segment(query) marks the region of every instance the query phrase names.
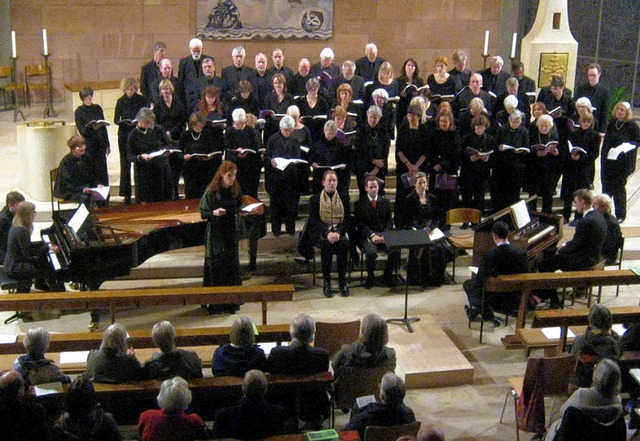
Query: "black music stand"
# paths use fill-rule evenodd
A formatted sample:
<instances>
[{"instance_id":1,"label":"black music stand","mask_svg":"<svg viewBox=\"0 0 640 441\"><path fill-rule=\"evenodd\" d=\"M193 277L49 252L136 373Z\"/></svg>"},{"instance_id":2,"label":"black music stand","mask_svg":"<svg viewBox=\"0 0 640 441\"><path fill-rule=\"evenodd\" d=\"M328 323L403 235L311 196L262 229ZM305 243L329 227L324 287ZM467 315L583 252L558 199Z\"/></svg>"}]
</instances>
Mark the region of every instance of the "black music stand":
<instances>
[{"instance_id":1,"label":"black music stand","mask_svg":"<svg viewBox=\"0 0 640 441\"><path fill-rule=\"evenodd\" d=\"M398 248L396 249L422 247L432 242L427 232L423 230L391 230L380 233L385 239L385 244L390 248ZM394 318L385 320L389 323L397 323L405 325L410 333L414 332L411 324L420 320L418 317L408 317L408 282L405 276L403 280L405 287L405 293L404 318Z\"/></svg>"}]
</instances>

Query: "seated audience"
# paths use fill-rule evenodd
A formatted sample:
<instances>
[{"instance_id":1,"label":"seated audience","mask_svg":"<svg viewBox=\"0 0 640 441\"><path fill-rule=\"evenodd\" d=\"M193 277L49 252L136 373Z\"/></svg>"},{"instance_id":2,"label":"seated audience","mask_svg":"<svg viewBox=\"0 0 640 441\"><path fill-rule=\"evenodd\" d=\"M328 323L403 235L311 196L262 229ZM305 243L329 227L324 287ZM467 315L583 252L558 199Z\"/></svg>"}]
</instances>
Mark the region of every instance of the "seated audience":
<instances>
[{"instance_id":1,"label":"seated audience","mask_svg":"<svg viewBox=\"0 0 640 441\"><path fill-rule=\"evenodd\" d=\"M372 402L361 408L355 404L350 416L349 422L345 428L347 430L357 430L361 439L364 439L365 431L368 426L392 426L404 424L415 421L415 416L413 410L406 406L403 402L406 392L405 384L398 376L391 372L383 376L380 386L380 401Z\"/></svg>"},{"instance_id":2,"label":"seated audience","mask_svg":"<svg viewBox=\"0 0 640 441\"><path fill-rule=\"evenodd\" d=\"M570 382L580 387L588 387L591 381L593 364L602 359L606 359L617 360L620 355L620 340L618 335L611 329L612 325L612 315L608 308L600 304L596 304L591 307L588 318L589 324L586 333L576 337L570 352L580 358L576 366L575 375Z\"/></svg>"},{"instance_id":3,"label":"seated audience","mask_svg":"<svg viewBox=\"0 0 640 441\"><path fill-rule=\"evenodd\" d=\"M355 204L355 219L357 230L357 244L364 252L366 257L367 279L364 286L368 290L377 284L375 277L375 262L378 256L378 251L384 251L388 253L388 257L385 267L382 283L386 285L395 285L394 274L400 260L400 253L398 249L390 249L385 243L383 232L392 229L393 225L391 203L387 198L378 195L379 185L375 176L368 176L365 180L365 188L367 195L359 199Z\"/></svg>"},{"instance_id":4,"label":"seated audience","mask_svg":"<svg viewBox=\"0 0 640 441\"><path fill-rule=\"evenodd\" d=\"M572 438L564 438L565 435L558 431L565 413L570 406L590 416L597 422L604 425L610 426L621 416L623 411L620 397L621 379L621 371L617 364L611 360L605 359L598 363L593 372L591 387L583 387L575 391L563 405L560 410L560 414L557 420L551 424L544 441L552 441L560 439L574 439ZM571 432L572 428L563 428Z\"/></svg>"},{"instance_id":5,"label":"seated audience","mask_svg":"<svg viewBox=\"0 0 640 441\"><path fill-rule=\"evenodd\" d=\"M338 177L334 170L329 169L324 173L322 181L323 189L320 193L312 196L309 202L309 218L307 226L312 243L319 244L321 251L321 258L323 277L323 292L326 297L334 297L331 285L331 273L333 254L336 256L340 294L345 297L350 295L346 280L347 261L349 249L349 240L347 234L349 227L349 203L348 196L342 195L337 191L338 185Z\"/></svg>"},{"instance_id":6,"label":"seated audience","mask_svg":"<svg viewBox=\"0 0 640 441\"><path fill-rule=\"evenodd\" d=\"M517 308L520 302L521 292L507 293L484 293L484 305L483 296L484 285L487 277L493 277L504 274L518 274L528 272L527 257L525 251L510 244L508 240L509 228L506 223L499 221L492 226L492 238L496 246L485 254L480 263L477 276L464 282L463 286L468 298L469 306L465 305L465 312L471 321L481 312L483 320L488 320L493 322L495 326L499 326L500 322L494 315L493 309L497 307L501 310L512 311Z\"/></svg>"},{"instance_id":7,"label":"seated audience","mask_svg":"<svg viewBox=\"0 0 640 441\"><path fill-rule=\"evenodd\" d=\"M178 376L187 379L200 378L203 376L202 371L202 362L195 352L176 348L175 339L175 330L172 324L168 321L162 321L155 324L152 330L152 337L154 343L161 351L154 353L152 357L144 363L143 367L146 378L158 380L164 380Z\"/></svg>"},{"instance_id":8,"label":"seated audience","mask_svg":"<svg viewBox=\"0 0 640 441\"><path fill-rule=\"evenodd\" d=\"M24 399L25 390L23 378L20 373L12 370L0 376L0 427L2 431L2 440L7 441L20 441L33 440L46 441L51 439L51 430L48 423L48 417L45 410L41 404L32 399Z\"/></svg>"},{"instance_id":9,"label":"seated audience","mask_svg":"<svg viewBox=\"0 0 640 441\"><path fill-rule=\"evenodd\" d=\"M230 334L230 343L218 347L213 354L212 365L212 371L215 376L232 376L241 377L251 370L259 370L264 371L266 367L266 358L263 349L255 344L255 338L254 325L248 317L244 316L240 316L233 323Z\"/></svg>"},{"instance_id":10,"label":"seated audience","mask_svg":"<svg viewBox=\"0 0 640 441\"><path fill-rule=\"evenodd\" d=\"M268 360L268 372L275 374L300 375L305 375L329 371L329 355L325 349L310 346L314 340L316 327L313 318L305 314L300 314L291 322L290 331L292 340L290 346L277 346L271 350ZM311 430L319 430L322 426L322 421L329 416L329 403L325 387L304 389L298 403L300 419L306 422L304 428ZM281 397L290 406L296 404L291 402L291 397Z\"/></svg>"},{"instance_id":11,"label":"seated audience","mask_svg":"<svg viewBox=\"0 0 640 441\"><path fill-rule=\"evenodd\" d=\"M7 247L9 231L11 227L18 205L25 200L24 196L20 193L16 191L12 191L7 193L5 201L5 207L0 212L0 264L4 263Z\"/></svg>"},{"instance_id":12,"label":"seated audience","mask_svg":"<svg viewBox=\"0 0 640 441\"><path fill-rule=\"evenodd\" d=\"M197 440L209 438L209 431L201 417L196 414L188 414L184 412L192 402L192 395L187 382L179 376L162 382L157 399L159 409L151 409L143 412L140 416L138 426L138 431L143 441L150 441Z\"/></svg>"},{"instance_id":13,"label":"seated audience","mask_svg":"<svg viewBox=\"0 0 640 441\"><path fill-rule=\"evenodd\" d=\"M87 373L91 381L101 383L121 383L130 381L141 380L143 372L141 366L135 355L133 348L128 348L126 343L127 337L127 332L125 327L118 323L114 323L107 328L103 336L102 342L99 350L93 350L88 354L87 361Z\"/></svg>"},{"instance_id":14,"label":"seated audience","mask_svg":"<svg viewBox=\"0 0 640 441\"><path fill-rule=\"evenodd\" d=\"M284 409L280 406L268 403L266 399L268 384L265 374L258 370L250 370L245 374L242 386L243 397L238 404L220 409L216 412L213 428L213 438L258 439L284 434Z\"/></svg>"},{"instance_id":15,"label":"seated audience","mask_svg":"<svg viewBox=\"0 0 640 441\"><path fill-rule=\"evenodd\" d=\"M60 381L64 383L71 383L70 378L62 373L52 360L45 358L45 353L49 347L51 338L49 332L41 327L29 329L26 334L24 344L27 354L18 357L13 364L13 369L22 375L26 387L40 384Z\"/></svg>"},{"instance_id":16,"label":"seated audience","mask_svg":"<svg viewBox=\"0 0 640 441\"><path fill-rule=\"evenodd\" d=\"M105 412L101 406L96 400L94 385L83 375L74 380L66 396L66 409L55 422L54 428L55 440L60 441L119 441L123 439L119 427L111 413Z\"/></svg>"},{"instance_id":17,"label":"seated audience","mask_svg":"<svg viewBox=\"0 0 640 441\"><path fill-rule=\"evenodd\" d=\"M336 381L339 380L340 371L343 367L370 368L385 366L390 371L394 371L396 367L396 354L393 348L387 347L388 341L388 328L387 323L383 318L376 314L369 314L362 319L359 338L356 342L343 346L333 359L332 364Z\"/></svg>"},{"instance_id":18,"label":"seated audience","mask_svg":"<svg viewBox=\"0 0 640 441\"><path fill-rule=\"evenodd\" d=\"M605 258L608 265L613 264L617 259L620 246L623 238L618 220L612 215L613 207L612 208L613 203L611 197L605 193L594 197L593 202L593 206L594 210L602 214L607 224L607 234L602 249L602 257Z\"/></svg>"},{"instance_id":19,"label":"seated audience","mask_svg":"<svg viewBox=\"0 0 640 441\"><path fill-rule=\"evenodd\" d=\"M85 204L90 206L92 199L92 192L91 188L104 186L97 179L94 163L85 155L86 149L85 139L80 135L74 135L67 142L70 152L62 158L59 164L57 177L54 186L53 196L57 198L67 199L79 203Z\"/></svg>"}]
</instances>

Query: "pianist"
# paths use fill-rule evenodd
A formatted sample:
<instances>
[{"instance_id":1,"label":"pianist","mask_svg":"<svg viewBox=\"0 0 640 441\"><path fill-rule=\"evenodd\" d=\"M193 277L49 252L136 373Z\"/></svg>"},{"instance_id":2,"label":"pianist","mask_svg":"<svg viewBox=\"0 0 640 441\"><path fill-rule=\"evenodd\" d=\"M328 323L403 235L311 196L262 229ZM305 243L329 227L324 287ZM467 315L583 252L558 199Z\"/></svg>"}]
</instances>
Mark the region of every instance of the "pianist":
<instances>
[{"instance_id":1,"label":"pianist","mask_svg":"<svg viewBox=\"0 0 640 441\"><path fill-rule=\"evenodd\" d=\"M93 162L85 155L86 151L86 145L84 137L80 135L74 135L67 142L70 152L62 158L58 168L58 172L55 183L53 195L58 198L67 199L90 206L92 199L92 192L91 188L102 187L102 183L98 181L98 177Z\"/></svg>"}]
</instances>

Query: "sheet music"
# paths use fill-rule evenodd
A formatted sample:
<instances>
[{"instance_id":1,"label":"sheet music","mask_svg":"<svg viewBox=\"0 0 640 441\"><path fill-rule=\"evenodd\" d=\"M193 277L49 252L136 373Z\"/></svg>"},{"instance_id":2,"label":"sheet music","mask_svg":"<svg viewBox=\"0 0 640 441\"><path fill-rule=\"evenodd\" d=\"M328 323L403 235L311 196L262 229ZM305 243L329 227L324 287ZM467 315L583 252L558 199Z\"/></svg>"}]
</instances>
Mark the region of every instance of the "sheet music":
<instances>
[{"instance_id":1,"label":"sheet music","mask_svg":"<svg viewBox=\"0 0 640 441\"><path fill-rule=\"evenodd\" d=\"M262 348L265 353L265 355L269 355L270 351L275 347L277 346L277 342L264 342L257 345L261 348ZM288 346L288 342L281 342L281 346Z\"/></svg>"},{"instance_id":2,"label":"sheet music","mask_svg":"<svg viewBox=\"0 0 640 441\"><path fill-rule=\"evenodd\" d=\"M543 328L541 329L543 333L547 339L560 339L561 329L560 327L550 327L548 328ZM568 329L567 334L567 338L575 338L575 334L570 330L572 329Z\"/></svg>"},{"instance_id":3,"label":"sheet music","mask_svg":"<svg viewBox=\"0 0 640 441\"><path fill-rule=\"evenodd\" d=\"M89 212L87 208L84 204L80 204L78 208L74 214L69 220L67 224L71 229L73 231L77 234L89 215Z\"/></svg>"},{"instance_id":4,"label":"sheet music","mask_svg":"<svg viewBox=\"0 0 640 441\"><path fill-rule=\"evenodd\" d=\"M86 351L64 351L60 353L60 364L71 364L86 363L89 352L88 350Z\"/></svg>"},{"instance_id":5,"label":"sheet music","mask_svg":"<svg viewBox=\"0 0 640 441\"><path fill-rule=\"evenodd\" d=\"M62 383L60 382L54 382L50 383L45 383L34 386L35 390L35 395L40 396L54 394L63 392Z\"/></svg>"}]
</instances>

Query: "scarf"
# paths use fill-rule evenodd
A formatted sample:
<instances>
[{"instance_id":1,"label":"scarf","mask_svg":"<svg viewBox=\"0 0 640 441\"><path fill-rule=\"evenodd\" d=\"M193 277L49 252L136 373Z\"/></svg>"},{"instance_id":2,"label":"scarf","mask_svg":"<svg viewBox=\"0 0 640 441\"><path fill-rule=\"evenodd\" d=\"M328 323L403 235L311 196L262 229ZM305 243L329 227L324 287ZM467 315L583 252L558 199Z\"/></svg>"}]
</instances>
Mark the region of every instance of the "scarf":
<instances>
[{"instance_id":1,"label":"scarf","mask_svg":"<svg viewBox=\"0 0 640 441\"><path fill-rule=\"evenodd\" d=\"M320 203L319 212L321 221L332 230L344 220L344 208L338 192L333 193L332 198L323 190L320 195Z\"/></svg>"}]
</instances>

